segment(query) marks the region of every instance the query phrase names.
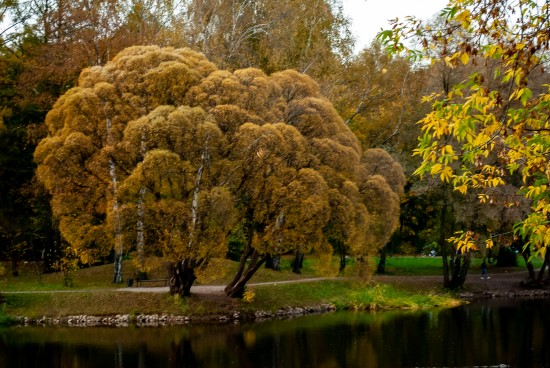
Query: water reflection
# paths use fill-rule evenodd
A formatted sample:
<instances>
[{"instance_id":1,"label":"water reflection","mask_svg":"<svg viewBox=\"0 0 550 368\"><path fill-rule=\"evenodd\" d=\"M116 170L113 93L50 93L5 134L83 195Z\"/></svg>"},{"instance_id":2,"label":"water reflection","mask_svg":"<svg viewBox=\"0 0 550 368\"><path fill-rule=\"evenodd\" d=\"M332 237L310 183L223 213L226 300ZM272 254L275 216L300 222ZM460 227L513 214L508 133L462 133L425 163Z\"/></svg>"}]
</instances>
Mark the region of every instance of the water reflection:
<instances>
[{"instance_id":1,"label":"water reflection","mask_svg":"<svg viewBox=\"0 0 550 368\"><path fill-rule=\"evenodd\" d=\"M307 317L285 321L273 321L252 325L198 326L143 328L110 328L22 327L0 330L0 367L220 367L416 367L457 366L493 366L501 364L520 367L550 367L549 336L544 327L550 326L547 310L550 303L546 300L524 301L515 300L482 302L449 310L422 312L339 313L328 315Z\"/></svg>"}]
</instances>

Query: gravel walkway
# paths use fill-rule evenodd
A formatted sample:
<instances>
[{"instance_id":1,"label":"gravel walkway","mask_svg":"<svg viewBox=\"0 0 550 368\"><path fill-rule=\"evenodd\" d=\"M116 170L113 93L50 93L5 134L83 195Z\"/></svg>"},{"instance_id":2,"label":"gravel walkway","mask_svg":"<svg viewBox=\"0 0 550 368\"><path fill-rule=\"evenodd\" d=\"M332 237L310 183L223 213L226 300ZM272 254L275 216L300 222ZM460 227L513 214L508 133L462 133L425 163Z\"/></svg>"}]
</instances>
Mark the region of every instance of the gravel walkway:
<instances>
[{"instance_id":1,"label":"gravel walkway","mask_svg":"<svg viewBox=\"0 0 550 368\"><path fill-rule=\"evenodd\" d=\"M226 285L194 285L191 289L191 293L200 294L213 294L222 293ZM164 293L166 293L169 291L169 287L129 287L125 288L115 289L119 291L134 292ZM274 285L281 284L314 282L328 279L330 278L308 278L306 279L301 279L271 282L250 283L249 286Z\"/></svg>"},{"instance_id":2,"label":"gravel walkway","mask_svg":"<svg viewBox=\"0 0 550 368\"><path fill-rule=\"evenodd\" d=\"M498 272L492 272L489 279L483 279L476 273L470 272L464 286L465 291L473 292L494 291L500 292L521 290L521 281L526 279L527 275L527 271L517 271L509 272L505 269L499 269ZM385 275L374 275L371 282L400 286L404 286L421 291L441 290L443 283L443 276L407 276ZM143 293L168 293L169 287L126 287L124 288L86 289L72 290L1 291L2 294L49 293L107 292L109 291ZM196 285L191 288L191 293L196 294L222 294L226 285ZM294 283L299 283L314 282L332 278L308 278L302 279L272 282L250 283L249 286L272 285Z\"/></svg>"}]
</instances>

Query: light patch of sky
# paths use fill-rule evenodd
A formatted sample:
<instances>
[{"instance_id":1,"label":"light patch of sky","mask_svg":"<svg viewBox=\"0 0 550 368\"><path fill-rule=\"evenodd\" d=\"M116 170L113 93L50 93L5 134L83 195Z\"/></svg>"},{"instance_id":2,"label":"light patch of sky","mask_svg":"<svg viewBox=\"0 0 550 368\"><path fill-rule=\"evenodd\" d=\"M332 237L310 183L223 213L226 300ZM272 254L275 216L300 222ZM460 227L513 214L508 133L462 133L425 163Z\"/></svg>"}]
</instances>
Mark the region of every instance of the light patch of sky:
<instances>
[{"instance_id":1,"label":"light patch of sky","mask_svg":"<svg viewBox=\"0 0 550 368\"><path fill-rule=\"evenodd\" d=\"M389 20L397 18L402 19L406 16L414 16L421 19L430 19L447 6L449 0L342 0L344 12L352 21L352 31L356 39L356 52L368 46L374 39L377 33L384 29L389 29L390 25Z\"/></svg>"}]
</instances>

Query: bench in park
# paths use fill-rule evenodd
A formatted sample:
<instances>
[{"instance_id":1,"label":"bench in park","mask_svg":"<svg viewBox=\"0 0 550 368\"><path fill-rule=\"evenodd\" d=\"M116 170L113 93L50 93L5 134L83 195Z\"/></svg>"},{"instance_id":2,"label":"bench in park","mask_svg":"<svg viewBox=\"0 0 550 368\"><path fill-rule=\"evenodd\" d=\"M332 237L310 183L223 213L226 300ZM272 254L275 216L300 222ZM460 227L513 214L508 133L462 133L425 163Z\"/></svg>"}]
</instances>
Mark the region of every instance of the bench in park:
<instances>
[{"instance_id":1,"label":"bench in park","mask_svg":"<svg viewBox=\"0 0 550 368\"><path fill-rule=\"evenodd\" d=\"M168 279L144 279L142 280L138 278L137 280L136 278L136 286L142 286L143 283L163 283L164 286L167 286L167 283Z\"/></svg>"}]
</instances>

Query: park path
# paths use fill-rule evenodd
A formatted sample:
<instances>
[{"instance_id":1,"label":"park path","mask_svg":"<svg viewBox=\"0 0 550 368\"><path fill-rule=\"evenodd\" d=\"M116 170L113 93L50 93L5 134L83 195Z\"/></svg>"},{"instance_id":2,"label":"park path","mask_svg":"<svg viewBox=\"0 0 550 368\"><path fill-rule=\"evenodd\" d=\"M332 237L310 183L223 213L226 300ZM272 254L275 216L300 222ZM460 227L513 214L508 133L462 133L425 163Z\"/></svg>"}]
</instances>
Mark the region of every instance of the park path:
<instances>
[{"instance_id":1,"label":"park path","mask_svg":"<svg viewBox=\"0 0 550 368\"><path fill-rule=\"evenodd\" d=\"M72 293L95 292L107 292L111 291L116 292L152 293L167 293L170 288L162 286L163 287L132 287L116 288L94 289L62 290L39 290L17 291L0 291L3 294L29 294L52 293ZM250 286L273 285L295 283L304 283L313 282L330 279L339 279L337 278L318 277L320 278L308 278L292 280L253 283L247 284ZM223 293L225 285L194 285L191 289L191 293L200 294L214 294Z\"/></svg>"},{"instance_id":2,"label":"park path","mask_svg":"<svg viewBox=\"0 0 550 368\"><path fill-rule=\"evenodd\" d=\"M520 282L525 279L527 275L527 271L516 271L510 272L502 271L502 272L490 274L491 279L483 279L477 274L472 272L467 278L465 284L465 288L469 291L511 291L521 289ZM427 276L407 276L385 275L374 275L371 280L376 283L400 286L416 286L419 291L428 291L442 288L443 280L441 275ZM40 290L18 291L4 291L0 290L1 294L19 294L58 293L101 292L110 292L159 293L168 293L169 287L125 287L123 288L85 289L73 290ZM281 281L250 283L249 286L273 285L281 284L313 282L330 279L341 280L342 278L317 277L319 278L309 278ZM222 294L226 285L194 285L191 289L191 294Z\"/></svg>"},{"instance_id":3,"label":"park path","mask_svg":"<svg viewBox=\"0 0 550 368\"><path fill-rule=\"evenodd\" d=\"M200 294L212 294L223 293L225 285L195 285L191 287L191 293ZM251 283L247 286L275 285L279 284L300 283L304 283L313 282L330 279L332 278L320 277L318 278L310 278L291 280L268 282ZM121 288L117 289L118 291L135 292L144 292L161 293L170 291L168 287L129 287L127 288ZM338 279L337 277L332 279Z\"/></svg>"}]
</instances>

